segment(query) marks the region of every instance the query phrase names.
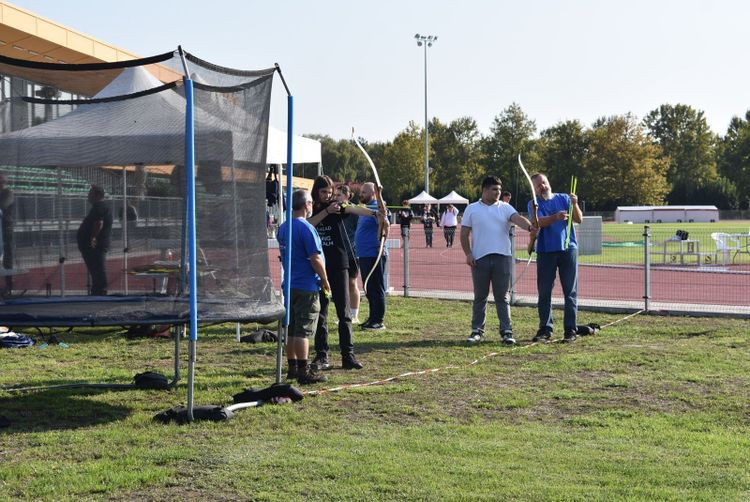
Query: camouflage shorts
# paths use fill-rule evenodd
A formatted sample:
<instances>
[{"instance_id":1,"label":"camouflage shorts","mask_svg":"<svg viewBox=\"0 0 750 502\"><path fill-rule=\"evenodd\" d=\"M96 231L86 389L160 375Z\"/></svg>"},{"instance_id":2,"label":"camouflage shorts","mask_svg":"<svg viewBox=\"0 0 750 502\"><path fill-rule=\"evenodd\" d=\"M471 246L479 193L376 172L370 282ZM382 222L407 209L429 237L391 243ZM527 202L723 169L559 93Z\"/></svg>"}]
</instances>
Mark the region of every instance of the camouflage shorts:
<instances>
[{"instance_id":1,"label":"camouflage shorts","mask_svg":"<svg viewBox=\"0 0 750 502\"><path fill-rule=\"evenodd\" d=\"M313 336L316 330L320 310L319 293L292 289L290 297L291 312L288 333L288 337L308 338Z\"/></svg>"}]
</instances>

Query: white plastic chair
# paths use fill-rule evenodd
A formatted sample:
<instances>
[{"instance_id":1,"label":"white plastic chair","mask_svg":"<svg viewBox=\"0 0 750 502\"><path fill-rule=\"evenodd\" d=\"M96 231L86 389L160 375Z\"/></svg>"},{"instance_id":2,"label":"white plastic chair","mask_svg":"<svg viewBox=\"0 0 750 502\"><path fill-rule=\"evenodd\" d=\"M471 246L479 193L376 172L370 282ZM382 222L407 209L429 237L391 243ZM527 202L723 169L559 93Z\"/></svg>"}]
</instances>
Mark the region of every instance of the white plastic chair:
<instances>
[{"instance_id":1,"label":"white plastic chair","mask_svg":"<svg viewBox=\"0 0 750 502\"><path fill-rule=\"evenodd\" d=\"M711 236L715 243L716 249L716 261L718 262L719 252L722 256L722 265L727 265L730 261L730 255L733 250L734 254L732 257L732 263L740 249L740 243L738 239L729 233L715 232L711 234Z\"/></svg>"}]
</instances>

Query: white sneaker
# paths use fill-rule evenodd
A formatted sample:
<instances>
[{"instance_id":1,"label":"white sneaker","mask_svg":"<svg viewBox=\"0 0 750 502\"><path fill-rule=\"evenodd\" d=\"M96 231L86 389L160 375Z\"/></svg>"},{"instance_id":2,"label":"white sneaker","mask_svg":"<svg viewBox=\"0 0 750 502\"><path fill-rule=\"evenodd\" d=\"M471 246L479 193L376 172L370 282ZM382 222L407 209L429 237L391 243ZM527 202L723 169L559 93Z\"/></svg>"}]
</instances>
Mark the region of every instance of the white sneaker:
<instances>
[{"instance_id":1,"label":"white sneaker","mask_svg":"<svg viewBox=\"0 0 750 502\"><path fill-rule=\"evenodd\" d=\"M467 342L471 344L476 344L482 341L484 337L483 333L479 331L472 331L471 335L467 338Z\"/></svg>"},{"instance_id":2,"label":"white sneaker","mask_svg":"<svg viewBox=\"0 0 750 502\"><path fill-rule=\"evenodd\" d=\"M360 322L359 318L357 317L356 317L351 320L351 321L353 325L355 324L359 324Z\"/></svg>"}]
</instances>

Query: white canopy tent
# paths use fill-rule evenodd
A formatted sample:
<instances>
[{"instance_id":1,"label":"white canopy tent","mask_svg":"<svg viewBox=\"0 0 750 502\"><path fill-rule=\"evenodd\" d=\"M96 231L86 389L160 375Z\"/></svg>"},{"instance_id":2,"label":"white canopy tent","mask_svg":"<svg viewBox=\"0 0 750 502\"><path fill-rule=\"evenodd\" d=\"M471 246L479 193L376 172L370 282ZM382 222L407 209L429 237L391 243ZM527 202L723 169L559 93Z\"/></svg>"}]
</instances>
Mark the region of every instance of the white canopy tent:
<instances>
[{"instance_id":1,"label":"white canopy tent","mask_svg":"<svg viewBox=\"0 0 750 502\"><path fill-rule=\"evenodd\" d=\"M425 191L423 190L420 194L408 200L410 204L437 204L439 200L430 195Z\"/></svg>"},{"instance_id":2,"label":"white canopy tent","mask_svg":"<svg viewBox=\"0 0 750 502\"><path fill-rule=\"evenodd\" d=\"M438 203L442 205L445 204L468 204L469 200L461 195L454 191L451 191L449 194L439 200Z\"/></svg>"}]
</instances>

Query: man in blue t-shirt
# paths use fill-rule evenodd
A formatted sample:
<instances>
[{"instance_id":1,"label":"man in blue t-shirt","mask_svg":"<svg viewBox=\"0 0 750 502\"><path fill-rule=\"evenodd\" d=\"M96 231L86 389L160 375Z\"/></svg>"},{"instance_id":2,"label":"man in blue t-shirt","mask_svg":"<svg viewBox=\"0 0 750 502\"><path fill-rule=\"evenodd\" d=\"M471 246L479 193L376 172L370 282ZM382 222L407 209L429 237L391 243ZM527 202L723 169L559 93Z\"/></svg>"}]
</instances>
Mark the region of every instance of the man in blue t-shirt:
<instances>
[{"instance_id":1,"label":"man in blue t-shirt","mask_svg":"<svg viewBox=\"0 0 750 502\"><path fill-rule=\"evenodd\" d=\"M328 381L325 376L316 374L308 363L309 338L314 335L320 310L319 293L321 289L329 296L331 292L326 273L321 240L316 230L306 219L312 215L312 198L306 190L298 190L293 195L292 201L293 217L292 221L291 274L286 268L286 258L289 248L287 240L287 221L280 226L277 236L280 248L284 273L283 290L289 280L291 289L289 301L290 319L287 334L286 349L289 367L287 379L297 379L300 384L309 384Z\"/></svg>"},{"instance_id":2,"label":"man in blue t-shirt","mask_svg":"<svg viewBox=\"0 0 750 502\"><path fill-rule=\"evenodd\" d=\"M559 271L560 281L564 296L564 342L572 342L576 340L577 314L577 244L574 227L568 224L568 218L572 217L575 223L582 223L582 214L576 194L553 193L546 175L537 172L532 178L538 204L537 216L539 231L537 241L537 273L539 330L533 340L537 342L549 342L553 332L553 319L551 302L556 273ZM532 201L528 205L529 215L532 210ZM568 228L570 228L570 237L568 240Z\"/></svg>"},{"instance_id":3,"label":"man in blue t-shirt","mask_svg":"<svg viewBox=\"0 0 750 502\"><path fill-rule=\"evenodd\" d=\"M380 246L379 226L382 222L387 237L388 228L387 215L379 215L379 218L359 218L355 235L355 248L359 259L360 271L363 281L370 275L366 290L370 313L368 319L360 326L365 329L376 330L385 330L384 320L386 305L385 273L388 254L387 249L384 249L380 261L376 264L378 254ZM378 210L375 194L375 185L371 182L363 183L360 193L360 202L370 209Z\"/></svg>"}]
</instances>

